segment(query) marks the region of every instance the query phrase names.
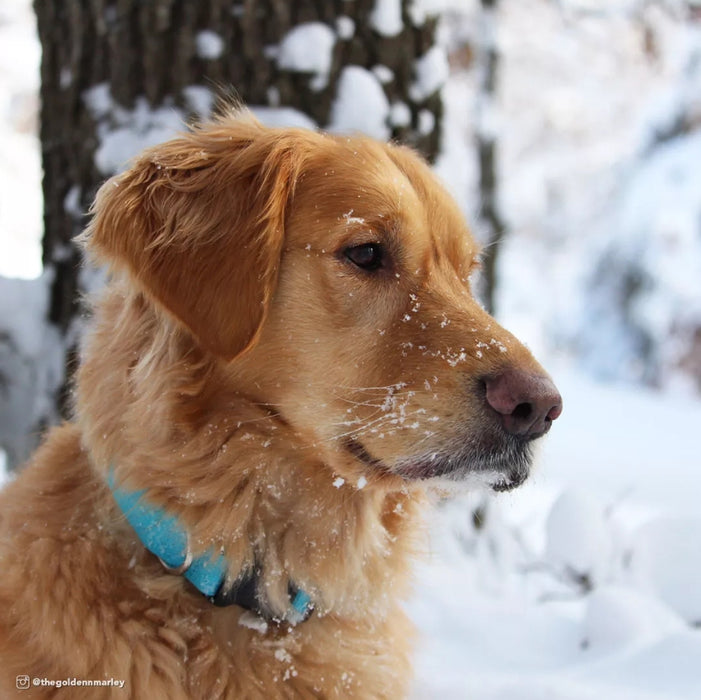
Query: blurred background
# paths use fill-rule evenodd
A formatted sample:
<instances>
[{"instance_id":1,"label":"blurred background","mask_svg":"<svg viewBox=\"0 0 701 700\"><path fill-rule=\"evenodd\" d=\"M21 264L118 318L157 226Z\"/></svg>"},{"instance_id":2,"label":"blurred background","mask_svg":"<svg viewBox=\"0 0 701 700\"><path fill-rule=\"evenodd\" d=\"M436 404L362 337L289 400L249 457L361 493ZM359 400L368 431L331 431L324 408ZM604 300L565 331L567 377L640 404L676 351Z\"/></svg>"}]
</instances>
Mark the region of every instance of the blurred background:
<instances>
[{"instance_id":1,"label":"blurred background","mask_svg":"<svg viewBox=\"0 0 701 700\"><path fill-rule=\"evenodd\" d=\"M83 270L71 239L82 227L96 187L146 145L166 139L189 120L209 114L218 96L235 89L265 123L368 133L409 143L429 158L486 248L481 298L501 322L527 343L558 381L566 407L543 448L538 471L523 489L503 496L463 495L436 508L429 550L410 609L422 632L415 697L488 699L701 698L701 524L698 501L701 484L701 94L701 2L697 0L373 0L221 2L53 2L2 0L0 19L0 459L6 479L70 403L70 372L76 361L82 322L77 296L100 284L99 274Z\"/></svg>"}]
</instances>

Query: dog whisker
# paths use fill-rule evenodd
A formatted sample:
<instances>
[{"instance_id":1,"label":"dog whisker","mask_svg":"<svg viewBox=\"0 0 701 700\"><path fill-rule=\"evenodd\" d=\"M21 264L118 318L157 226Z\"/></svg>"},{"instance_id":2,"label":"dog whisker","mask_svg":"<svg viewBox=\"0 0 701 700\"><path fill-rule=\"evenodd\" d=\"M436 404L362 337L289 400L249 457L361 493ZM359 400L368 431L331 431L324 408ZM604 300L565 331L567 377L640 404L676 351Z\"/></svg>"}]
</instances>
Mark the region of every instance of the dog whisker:
<instances>
[{"instance_id":1,"label":"dog whisker","mask_svg":"<svg viewBox=\"0 0 701 700\"><path fill-rule=\"evenodd\" d=\"M378 404L372 403L368 401L356 401L345 397L341 397L337 396L336 398L341 401L349 404L353 406L374 408L381 409L383 404Z\"/></svg>"},{"instance_id":2,"label":"dog whisker","mask_svg":"<svg viewBox=\"0 0 701 700\"><path fill-rule=\"evenodd\" d=\"M382 427L384 423L391 423L393 430L403 429L408 430L414 430L419 428L421 424L413 423L405 425L407 420L418 415L424 415L423 410L420 408L404 414L393 412L362 423L361 427L333 435L321 442L329 442L338 441L346 437L362 436L374 429L379 430L378 426Z\"/></svg>"}]
</instances>

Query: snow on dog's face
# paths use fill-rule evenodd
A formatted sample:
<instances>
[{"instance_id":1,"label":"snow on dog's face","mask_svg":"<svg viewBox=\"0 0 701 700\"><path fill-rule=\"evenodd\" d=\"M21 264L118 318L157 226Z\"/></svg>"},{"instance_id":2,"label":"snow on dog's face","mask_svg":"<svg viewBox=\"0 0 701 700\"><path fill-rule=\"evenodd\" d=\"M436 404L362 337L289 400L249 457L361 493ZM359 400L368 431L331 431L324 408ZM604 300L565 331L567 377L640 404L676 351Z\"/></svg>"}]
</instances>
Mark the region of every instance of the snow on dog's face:
<instances>
[{"instance_id":1,"label":"snow on dog's face","mask_svg":"<svg viewBox=\"0 0 701 700\"><path fill-rule=\"evenodd\" d=\"M543 370L524 347L481 308L472 295L469 280L477 265L478 251L458 209L425 164L409 150L359 137L333 137L300 130L267 129L241 115L211 124L146 153L128 173L102 189L89 235L93 248L109 261L123 263L154 300L186 326L204 349L226 363L232 391L271 407L317 455L342 475L356 480L385 479L412 481L440 477L462 480L475 477L499 489L519 485L529 473L532 440L545 432L560 412L561 398Z\"/></svg>"}]
</instances>

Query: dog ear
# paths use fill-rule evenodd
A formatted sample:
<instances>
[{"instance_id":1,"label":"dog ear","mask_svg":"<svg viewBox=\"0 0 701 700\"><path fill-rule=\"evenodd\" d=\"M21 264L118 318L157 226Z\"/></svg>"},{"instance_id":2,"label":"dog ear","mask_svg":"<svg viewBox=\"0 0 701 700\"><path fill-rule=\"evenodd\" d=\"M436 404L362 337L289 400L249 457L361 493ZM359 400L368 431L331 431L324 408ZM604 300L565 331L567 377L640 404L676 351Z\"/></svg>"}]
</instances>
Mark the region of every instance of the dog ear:
<instances>
[{"instance_id":1,"label":"dog ear","mask_svg":"<svg viewBox=\"0 0 701 700\"><path fill-rule=\"evenodd\" d=\"M125 266L145 291L191 331L203 347L228 361L256 343L275 288L284 237L286 211L301 167L302 137L265 128L253 119L238 116L212 123L145 152L127 172L106 182L99 191L93 209L94 216L83 238L89 250L113 266Z\"/></svg>"}]
</instances>

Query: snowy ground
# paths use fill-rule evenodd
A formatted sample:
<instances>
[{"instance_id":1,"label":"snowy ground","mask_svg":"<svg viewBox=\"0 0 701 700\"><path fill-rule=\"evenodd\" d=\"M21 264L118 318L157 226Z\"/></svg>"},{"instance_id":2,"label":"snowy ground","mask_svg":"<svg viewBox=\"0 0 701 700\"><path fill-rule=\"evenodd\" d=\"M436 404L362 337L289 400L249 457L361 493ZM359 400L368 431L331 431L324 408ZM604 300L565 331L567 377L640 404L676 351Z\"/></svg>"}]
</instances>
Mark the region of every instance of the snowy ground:
<instances>
[{"instance_id":1,"label":"snowy ground","mask_svg":"<svg viewBox=\"0 0 701 700\"><path fill-rule=\"evenodd\" d=\"M478 700L647 700L698 699L701 695L701 526L697 499L701 488L701 452L696 431L701 423L701 403L665 397L637 389L601 386L568 371L556 377L565 399L565 410L546 441L536 473L522 489L490 500L484 527L477 533L470 519L476 496L455 499L436 510L429 561L419 569L417 594L409 610L422 631L415 699ZM592 590L584 591L584 577Z\"/></svg>"},{"instance_id":2,"label":"snowy ground","mask_svg":"<svg viewBox=\"0 0 701 700\"><path fill-rule=\"evenodd\" d=\"M522 109L531 97L509 88L512 98L523 102L511 107L533 131L515 132L505 147L515 153L534 144L547 155L537 161L520 156L525 167L513 170L505 188L510 211L523 216L504 258L505 283L500 293L504 322L532 345L552 371L565 398L565 411L544 443L537 471L522 489L489 500L481 528L473 527L472 511L483 503L481 495L460 496L435 508L430 550L417 570L416 595L408 607L421 632L414 700L698 700L701 696L701 517L697 503L701 489L700 400L656 393L630 386L597 385L556 356L543 335L543 321L535 316L570 298L571 279L587 250L572 243L591 221L569 216L589 209L597 186L606 187L593 160L611 158L615 149L633 148L621 137L627 127L617 115L626 104L647 97L636 87L646 79L653 88L667 80L668 70L660 68L653 84L639 66L624 75L606 62L599 47L609 44L592 23L570 61L588 63L601 56L600 77L617 100L601 105L617 114L593 114L591 96L602 84L573 85L566 66L542 50L555 51L561 28L554 24L538 47L524 43L505 73L512 86L519 82L512 66L539 59L560 69L539 93L547 104ZM34 134L38 52L28 0L2 0L0 7L0 275L32 278L39 274L38 240L41 228L39 152ZM545 198L536 189L549 183L565 188L562 227L570 235L553 254L544 251L535 234L544 220ZM467 139L469 75L447 85L449 137ZM465 193L475 181L466 148L455 143L439 168L457 193ZM516 41L536 2L509 3L515 29L504 41ZM608 116L615 127L604 145L580 140L591 135ZM538 142L537 119L548 121L547 140ZM569 181L562 173L576 175L576 166L587 170L587 180ZM564 132L571 131L571 144L548 142ZM628 51L630 37L616 44L620 52ZM581 189L588 194L575 202L568 198ZM613 81L622 78L626 87L616 92ZM538 14L540 31L548 23ZM582 115L597 122L587 127ZM589 161L575 165L583 153Z\"/></svg>"}]
</instances>

